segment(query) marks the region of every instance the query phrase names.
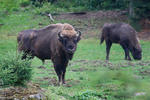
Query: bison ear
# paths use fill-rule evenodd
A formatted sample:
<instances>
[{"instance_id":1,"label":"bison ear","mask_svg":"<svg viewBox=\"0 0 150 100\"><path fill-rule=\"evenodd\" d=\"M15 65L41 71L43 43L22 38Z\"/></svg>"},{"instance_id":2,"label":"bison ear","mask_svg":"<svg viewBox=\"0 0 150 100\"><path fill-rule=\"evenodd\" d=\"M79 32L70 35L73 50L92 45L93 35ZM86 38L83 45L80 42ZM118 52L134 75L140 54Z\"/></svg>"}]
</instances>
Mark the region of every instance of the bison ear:
<instances>
[{"instance_id":1,"label":"bison ear","mask_svg":"<svg viewBox=\"0 0 150 100\"><path fill-rule=\"evenodd\" d=\"M79 42L81 38L81 32L79 31L77 31L77 36L76 34L77 38L77 42Z\"/></svg>"}]
</instances>

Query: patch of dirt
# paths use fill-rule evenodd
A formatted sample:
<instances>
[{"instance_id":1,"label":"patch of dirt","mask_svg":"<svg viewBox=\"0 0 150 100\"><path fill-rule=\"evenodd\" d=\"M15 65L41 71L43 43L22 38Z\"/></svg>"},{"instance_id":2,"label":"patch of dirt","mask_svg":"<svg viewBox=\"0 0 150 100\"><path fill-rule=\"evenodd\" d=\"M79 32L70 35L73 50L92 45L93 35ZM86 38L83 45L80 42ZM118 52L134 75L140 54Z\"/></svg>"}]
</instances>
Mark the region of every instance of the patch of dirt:
<instances>
[{"instance_id":1,"label":"patch of dirt","mask_svg":"<svg viewBox=\"0 0 150 100\"><path fill-rule=\"evenodd\" d=\"M0 100L15 100L13 99L18 100L42 100L47 98L45 97L44 92L46 91L41 88L40 87L38 84L28 83L26 88L24 87L16 87L2 88L0 90Z\"/></svg>"},{"instance_id":2,"label":"patch of dirt","mask_svg":"<svg viewBox=\"0 0 150 100\"><path fill-rule=\"evenodd\" d=\"M59 86L57 78L52 77L54 78L50 77L42 77L44 78L39 78L37 79L41 81L39 82L47 81L47 83L43 83L47 85ZM67 82L63 85L66 87L72 87L72 86L80 83L80 81L78 80L68 79L64 82ZM40 84L44 84L42 83L37 83Z\"/></svg>"},{"instance_id":3,"label":"patch of dirt","mask_svg":"<svg viewBox=\"0 0 150 100\"><path fill-rule=\"evenodd\" d=\"M66 79L66 84L63 85L66 87L71 87L76 85L80 83L80 81L78 80L68 79L67 81Z\"/></svg>"},{"instance_id":4,"label":"patch of dirt","mask_svg":"<svg viewBox=\"0 0 150 100\"><path fill-rule=\"evenodd\" d=\"M140 22L141 28L144 29L150 29L150 19L141 19Z\"/></svg>"},{"instance_id":5,"label":"patch of dirt","mask_svg":"<svg viewBox=\"0 0 150 100\"><path fill-rule=\"evenodd\" d=\"M111 63L110 63L106 61L107 62L100 60L75 60L77 61L73 61L68 64L71 66L73 66L78 64L80 66L90 66L97 67L101 65L102 66L106 66L106 64L110 64L111 66ZM89 70L85 68L80 69L82 68L76 69L80 71L80 70L84 71L85 70Z\"/></svg>"},{"instance_id":6,"label":"patch of dirt","mask_svg":"<svg viewBox=\"0 0 150 100\"><path fill-rule=\"evenodd\" d=\"M44 77L43 79L48 81L48 84L51 85L58 86L58 82L56 78Z\"/></svg>"},{"instance_id":7,"label":"patch of dirt","mask_svg":"<svg viewBox=\"0 0 150 100\"><path fill-rule=\"evenodd\" d=\"M72 24L75 28L79 29L83 34L82 35L83 38L99 38L99 34L101 31L101 29L104 23L109 22L107 23L112 22L127 22L128 24L128 18L127 13L129 12L125 11L116 10L110 11L112 10L108 11L104 11L100 10L101 11L91 12L86 12L72 13L68 13L52 14L52 15L55 20L66 20L67 24L68 23ZM142 19L140 22L140 24L142 29L138 34L140 38L140 39L145 40L150 40L150 20L146 19ZM39 23L40 25L42 24L40 23ZM68 21L69 19L69 22L67 22Z\"/></svg>"},{"instance_id":8,"label":"patch of dirt","mask_svg":"<svg viewBox=\"0 0 150 100\"><path fill-rule=\"evenodd\" d=\"M143 70L145 71L140 71L140 74L145 75L150 75L150 70Z\"/></svg>"},{"instance_id":9,"label":"patch of dirt","mask_svg":"<svg viewBox=\"0 0 150 100\"><path fill-rule=\"evenodd\" d=\"M150 65L150 61L141 61L134 63L136 62L132 62L128 61L123 63L114 64L108 61L96 60L78 60L70 62L70 65L73 66L77 65L81 66L85 66L100 67L108 67L108 68L113 70L118 69L120 69L122 67L127 67L142 66L149 66ZM80 71L80 70L81 69L81 71L88 70L89 69L84 68L79 68L79 69L75 69L75 71Z\"/></svg>"},{"instance_id":10,"label":"patch of dirt","mask_svg":"<svg viewBox=\"0 0 150 100\"><path fill-rule=\"evenodd\" d=\"M138 36L141 38L139 39L146 40L150 40L150 28L148 29L142 29L141 32L138 33Z\"/></svg>"},{"instance_id":11,"label":"patch of dirt","mask_svg":"<svg viewBox=\"0 0 150 100\"><path fill-rule=\"evenodd\" d=\"M115 11L104 11L100 10L102 11L89 12L75 13L66 13L52 14L52 16L56 21L60 21L62 20L64 22L63 20L65 20L66 23L69 23L73 25L74 27L82 32L82 37L85 38L99 38L99 35L101 28L105 22L126 22L128 18L127 15L127 11L113 10ZM40 25L42 24L40 23L39 23Z\"/></svg>"},{"instance_id":12,"label":"patch of dirt","mask_svg":"<svg viewBox=\"0 0 150 100\"><path fill-rule=\"evenodd\" d=\"M142 31L138 32L139 37L143 40L150 40L150 20L148 19L142 19L139 24L140 24L141 28L141 30Z\"/></svg>"},{"instance_id":13,"label":"patch of dirt","mask_svg":"<svg viewBox=\"0 0 150 100\"><path fill-rule=\"evenodd\" d=\"M79 19L83 20L84 19L88 20L89 19L94 19L92 18L97 19L103 19L104 17L107 18L112 18L112 19L116 18L122 20L126 20L127 16L126 18L127 11L122 11L118 10L110 11L112 10L108 11L104 11L100 10L102 11L90 12L86 12L79 14L81 13L76 14L78 13L64 13L56 15L54 15L54 19L57 19L55 20L60 19L67 19L72 20Z\"/></svg>"},{"instance_id":14,"label":"patch of dirt","mask_svg":"<svg viewBox=\"0 0 150 100\"><path fill-rule=\"evenodd\" d=\"M77 69L72 69L73 72L81 72L89 70L90 69L84 68L79 68Z\"/></svg>"},{"instance_id":15,"label":"patch of dirt","mask_svg":"<svg viewBox=\"0 0 150 100\"><path fill-rule=\"evenodd\" d=\"M47 69L43 66L40 66L37 68L42 69Z\"/></svg>"}]
</instances>

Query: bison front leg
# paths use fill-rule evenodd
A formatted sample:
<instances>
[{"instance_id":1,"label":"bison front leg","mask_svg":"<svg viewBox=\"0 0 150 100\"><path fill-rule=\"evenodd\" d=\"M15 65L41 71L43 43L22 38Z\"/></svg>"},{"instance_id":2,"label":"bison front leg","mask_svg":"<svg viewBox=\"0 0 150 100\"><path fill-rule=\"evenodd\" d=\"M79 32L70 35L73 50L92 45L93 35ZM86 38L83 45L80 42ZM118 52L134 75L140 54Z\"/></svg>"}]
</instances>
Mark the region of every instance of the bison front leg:
<instances>
[{"instance_id":1,"label":"bison front leg","mask_svg":"<svg viewBox=\"0 0 150 100\"><path fill-rule=\"evenodd\" d=\"M131 58L129 54L129 49L127 47L125 50L124 48L125 54L125 60L131 60Z\"/></svg>"},{"instance_id":2,"label":"bison front leg","mask_svg":"<svg viewBox=\"0 0 150 100\"><path fill-rule=\"evenodd\" d=\"M129 54L129 51L128 46L124 45L126 44L121 44L122 48L124 49L125 55L125 60L131 60L131 58Z\"/></svg>"},{"instance_id":3,"label":"bison front leg","mask_svg":"<svg viewBox=\"0 0 150 100\"><path fill-rule=\"evenodd\" d=\"M65 84L65 77L66 69L68 64L68 60L62 62L65 64L63 64L62 71L62 84Z\"/></svg>"},{"instance_id":4,"label":"bison front leg","mask_svg":"<svg viewBox=\"0 0 150 100\"><path fill-rule=\"evenodd\" d=\"M58 84L61 85L61 84L65 84L65 79L66 67L68 66L60 66L62 67L58 66L56 67L55 65L55 70L57 74L59 82Z\"/></svg>"},{"instance_id":5,"label":"bison front leg","mask_svg":"<svg viewBox=\"0 0 150 100\"><path fill-rule=\"evenodd\" d=\"M54 65L55 71L58 77L59 81L59 86L61 84L65 84L65 76L66 68L68 64L68 60L64 58L60 59L60 58L55 59L57 58L53 59L52 60L52 61Z\"/></svg>"},{"instance_id":6,"label":"bison front leg","mask_svg":"<svg viewBox=\"0 0 150 100\"><path fill-rule=\"evenodd\" d=\"M62 84L65 84L65 77L66 67L63 71L62 76Z\"/></svg>"},{"instance_id":7,"label":"bison front leg","mask_svg":"<svg viewBox=\"0 0 150 100\"><path fill-rule=\"evenodd\" d=\"M54 68L56 73L58 77L58 81L59 79L58 84L61 85L62 79L62 75L61 66L59 65L54 65Z\"/></svg>"}]
</instances>

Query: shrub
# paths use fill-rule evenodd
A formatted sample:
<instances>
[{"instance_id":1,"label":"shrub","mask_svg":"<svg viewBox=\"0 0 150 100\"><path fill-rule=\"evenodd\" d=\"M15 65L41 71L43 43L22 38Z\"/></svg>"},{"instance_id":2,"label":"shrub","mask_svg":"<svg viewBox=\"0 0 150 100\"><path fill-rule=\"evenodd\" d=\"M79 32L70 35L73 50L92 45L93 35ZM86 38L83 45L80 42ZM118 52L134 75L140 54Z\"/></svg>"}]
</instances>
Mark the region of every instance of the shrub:
<instances>
[{"instance_id":1,"label":"shrub","mask_svg":"<svg viewBox=\"0 0 150 100\"><path fill-rule=\"evenodd\" d=\"M30 1L28 0L22 0L22 2L20 2L20 6L22 7L26 7L30 5Z\"/></svg>"},{"instance_id":2,"label":"shrub","mask_svg":"<svg viewBox=\"0 0 150 100\"><path fill-rule=\"evenodd\" d=\"M21 58L22 54L18 54L17 52L17 54L13 52L8 52L7 54L0 58L0 81L2 86L19 86L23 85L22 86L26 84L26 82L30 80L31 78L32 73L31 62L29 59L21 60Z\"/></svg>"},{"instance_id":3,"label":"shrub","mask_svg":"<svg viewBox=\"0 0 150 100\"><path fill-rule=\"evenodd\" d=\"M94 91L93 91L87 90L89 91L86 91L82 93L81 93L78 95L73 96L72 99L79 100L102 100L106 99L106 96L102 93Z\"/></svg>"},{"instance_id":4,"label":"shrub","mask_svg":"<svg viewBox=\"0 0 150 100\"><path fill-rule=\"evenodd\" d=\"M16 0L0 0L0 12L10 12L14 9L17 9L19 6L19 2Z\"/></svg>"},{"instance_id":5,"label":"shrub","mask_svg":"<svg viewBox=\"0 0 150 100\"><path fill-rule=\"evenodd\" d=\"M90 84L94 86L95 87L100 88L100 92L98 93L102 92L104 94L101 96L105 97L104 96L109 100L109 97L114 98L113 100L126 100L130 98L134 98L135 94L139 92L140 91L144 91L143 85L145 85L145 82L143 81L137 80L139 79L135 78L140 76L134 76L133 72L126 70L115 70L111 71L103 69L103 71L99 72L101 71L96 72L91 75L90 76L89 81L91 78L91 80ZM94 77L91 76L96 76Z\"/></svg>"}]
</instances>

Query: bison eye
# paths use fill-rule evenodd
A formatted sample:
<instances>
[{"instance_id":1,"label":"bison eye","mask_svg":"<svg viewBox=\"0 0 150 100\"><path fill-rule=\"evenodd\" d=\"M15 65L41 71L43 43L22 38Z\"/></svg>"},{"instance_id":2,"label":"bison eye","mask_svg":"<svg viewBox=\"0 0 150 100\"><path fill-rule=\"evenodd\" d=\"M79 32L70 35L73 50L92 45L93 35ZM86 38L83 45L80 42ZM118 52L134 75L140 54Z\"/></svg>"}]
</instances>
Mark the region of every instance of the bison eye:
<instances>
[{"instance_id":1,"label":"bison eye","mask_svg":"<svg viewBox=\"0 0 150 100\"><path fill-rule=\"evenodd\" d=\"M64 41L67 41L67 38L63 38Z\"/></svg>"},{"instance_id":2,"label":"bison eye","mask_svg":"<svg viewBox=\"0 0 150 100\"><path fill-rule=\"evenodd\" d=\"M73 42L76 43L77 43L77 39L73 39Z\"/></svg>"},{"instance_id":3,"label":"bison eye","mask_svg":"<svg viewBox=\"0 0 150 100\"><path fill-rule=\"evenodd\" d=\"M67 40L67 38L63 38L63 44L66 45L67 43L68 38Z\"/></svg>"},{"instance_id":4,"label":"bison eye","mask_svg":"<svg viewBox=\"0 0 150 100\"><path fill-rule=\"evenodd\" d=\"M77 38L73 38L73 43L77 43Z\"/></svg>"}]
</instances>

